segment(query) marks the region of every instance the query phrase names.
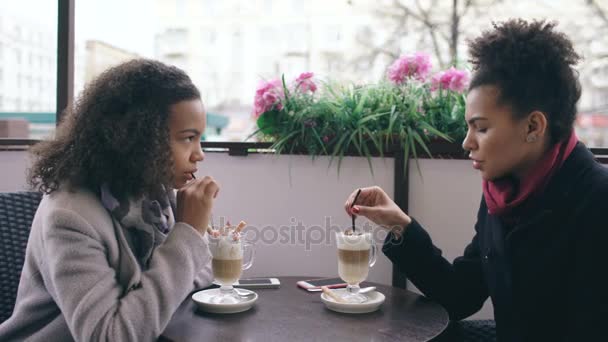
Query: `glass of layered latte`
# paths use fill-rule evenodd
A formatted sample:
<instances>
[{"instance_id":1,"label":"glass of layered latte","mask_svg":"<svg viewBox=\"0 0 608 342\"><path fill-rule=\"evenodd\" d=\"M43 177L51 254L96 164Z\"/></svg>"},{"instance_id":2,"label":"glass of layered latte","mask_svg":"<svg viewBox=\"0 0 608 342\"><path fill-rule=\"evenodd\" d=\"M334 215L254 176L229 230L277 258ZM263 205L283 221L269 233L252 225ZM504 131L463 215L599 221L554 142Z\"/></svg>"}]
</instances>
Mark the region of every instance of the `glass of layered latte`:
<instances>
[{"instance_id":1,"label":"glass of layered latte","mask_svg":"<svg viewBox=\"0 0 608 342\"><path fill-rule=\"evenodd\" d=\"M211 298L210 301L217 304L234 304L244 300L238 295L233 287L233 283L239 279L243 271L251 267L254 259L254 251L253 244L243 240L238 233L231 229L224 229L218 237L209 236L209 246L212 256L212 271L216 282L220 284L220 289L219 294Z\"/></svg>"},{"instance_id":2,"label":"glass of layered latte","mask_svg":"<svg viewBox=\"0 0 608 342\"><path fill-rule=\"evenodd\" d=\"M370 267L374 265L376 260L376 247L372 240L370 233L352 233L349 231L345 233L341 232L336 233L338 253L338 269L339 275L347 284L346 292L342 299L349 303L362 303L368 300L366 296L358 293L360 289L359 284L367 278Z\"/></svg>"}]
</instances>

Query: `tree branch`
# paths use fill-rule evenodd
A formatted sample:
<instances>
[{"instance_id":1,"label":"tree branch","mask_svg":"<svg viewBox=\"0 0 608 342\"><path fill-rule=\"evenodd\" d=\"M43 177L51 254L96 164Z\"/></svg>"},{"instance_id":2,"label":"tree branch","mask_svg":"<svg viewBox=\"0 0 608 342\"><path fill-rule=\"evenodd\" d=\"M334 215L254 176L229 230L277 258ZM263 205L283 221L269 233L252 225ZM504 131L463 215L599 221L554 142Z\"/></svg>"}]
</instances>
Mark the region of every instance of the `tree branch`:
<instances>
[{"instance_id":1,"label":"tree branch","mask_svg":"<svg viewBox=\"0 0 608 342\"><path fill-rule=\"evenodd\" d=\"M445 67L445 63L444 63L439 45L437 39L435 32L436 31L431 28L429 28L429 30L431 37L435 54L442 69Z\"/></svg>"},{"instance_id":2,"label":"tree branch","mask_svg":"<svg viewBox=\"0 0 608 342\"><path fill-rule=\"evenodd\" d=\"M473 3L473 0L467 0L465 3L464 8L462 12L463 13L460 13L459 17L465 17L469 9Z\"/></svg>"},{"instance_id":3,"label":"tree branch","mask_svg":"<svg viewBox=\"0 0 608 342\"><path fill-rule=\"evenodd\" d=\"M421 17L417 14L413 12L410 8L404 5L399 1L398 0L394 0L394 3L396 7L400 9L407 15L412 17L418 21L424 24L426 24L425 19Z\"/></svg>"},{"instance_id":4,"label":"tree branch","mask_svg":"<svg viewBox=\"0 0 608 342\"><path fill-rule=\"evenodd\" d=\"M603 20L606 25L608 25L608 14L606 13L606 9L603 9L596 0L587 0L587 4L591 6L598 16Z\"/></svg>"}]
</instances>

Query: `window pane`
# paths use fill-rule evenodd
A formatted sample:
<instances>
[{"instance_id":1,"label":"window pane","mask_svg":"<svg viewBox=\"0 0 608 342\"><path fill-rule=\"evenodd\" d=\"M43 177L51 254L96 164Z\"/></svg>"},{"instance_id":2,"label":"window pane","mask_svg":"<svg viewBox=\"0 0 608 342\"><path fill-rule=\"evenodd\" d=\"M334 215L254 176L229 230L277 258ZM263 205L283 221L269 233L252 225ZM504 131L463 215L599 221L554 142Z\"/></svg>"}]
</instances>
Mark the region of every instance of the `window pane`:
<instances>
[{"instance_id":1,"label":"window pane","mask_svg":"<svg viewBox=\"0 0 608 342\"><path fill-rule=\"evenodd\" d=\"M575 43L577 51L586 58L578 68L584 93L579 104L580 116L577 125L579 137L592 146L608 146L608 57L608 4L604 1L582 1L569 3L548 0L529 2L517 0L461 2L443 1L346 0L342 1L313 0L309 1L255 0L107 0L76 2L76 93L90 79L109 66L137 56L153 58L181 67L190 75L200 89L208 111L219 119L214 121L225 126L209 127L208 140L243 140L254 130L255 122L251 116L255 88L261 79L280 78L283 73L288 80L305 71L313 71L318 78L359 84L380 81L385 74L387 67L401 54L424 51L432 55L435 71L448 66L450 60L456 60L460 67L468 67L466 40L477 36L494 21L516 17L559 20L558 29L566 33ZM451 42L452 6L458 4L459 34L456 42ZM137 13L137 25L133 25L133 13ZM455 55L449 46L457 46ZM435 30L430 31L428 19Z\"/></svg>"},{"instance_id":2,"label":"window pane","mask_svg":"<svg viewBox=\"0 0 608 342\"><path fill-rule=\"evenodd\" d=\"M4 1L0 3L0 138L26 138L39 139L52 135L55 127L56 94L57 38L57 5L55 1L22 0L24 1Z\"/></svg>"}]
</instances>

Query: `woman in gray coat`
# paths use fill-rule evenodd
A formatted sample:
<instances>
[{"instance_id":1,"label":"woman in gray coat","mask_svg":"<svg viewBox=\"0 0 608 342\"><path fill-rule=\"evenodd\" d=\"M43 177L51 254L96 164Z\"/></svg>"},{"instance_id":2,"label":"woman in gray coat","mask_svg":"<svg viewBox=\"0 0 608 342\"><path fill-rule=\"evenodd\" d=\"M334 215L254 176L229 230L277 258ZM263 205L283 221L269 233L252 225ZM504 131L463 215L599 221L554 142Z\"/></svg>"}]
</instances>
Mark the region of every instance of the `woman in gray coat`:
<instances>
[{"instance_id":1,"label":"woman in gray coat","mask_svg":"<svg viewBox=\"0 0 608 342\"><path fill-rule=\"evenodd\" d=\"M205 158L199 141L205 129L205 112L199 92L188 76L181 70L155 61L141 59L128 62L107 70L87 86L73 108L68 109L54 139L40 143L32 149L35 161L29 175L30 184L45 194L33 222L13 315L0 326L0 340L59 341L73 340L84 341L154 341L162 332L180 303L196 288L208 285L211 279L209 251L205 234L214 200L220 190L218 185L210 176L194 180L197 164Z\"/></svg>"}]
</instances>

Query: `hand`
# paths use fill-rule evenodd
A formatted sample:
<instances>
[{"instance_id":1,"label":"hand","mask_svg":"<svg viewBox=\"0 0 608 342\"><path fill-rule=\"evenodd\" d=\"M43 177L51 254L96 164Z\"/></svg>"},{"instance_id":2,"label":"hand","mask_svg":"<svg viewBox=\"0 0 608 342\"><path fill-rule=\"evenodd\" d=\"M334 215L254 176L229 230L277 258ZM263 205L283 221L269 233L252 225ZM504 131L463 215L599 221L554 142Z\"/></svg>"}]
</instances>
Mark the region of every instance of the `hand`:
<instances>
[{"instance_id":1,"label":"hand","mask_svg":"<svg viewBox=\"0 0 608 342\"><path fill-rule=\"evenodd\" d=\"M391 230L397 233L401 233L411 222L411 218L401 210L391 198L378 186L361 188L361 192L354 206L350 208L358 190L355 190L348 198L344 207L349 216L356 215L360 215L383 227Z\"/></svg>"},{"instance_id":2,"label":"hand","mask_svg":"<svg viewBox=\"0 0 608 342\"><path fill-rule=\"evenodd\" d=\"M202 234L205 234L210 218L211 210L213 206L214 200L217 196L219 191L219 186L212 177L207 176L201 179L196 179L188 183L178 190L177 197L176 222L183 222L189 224Z\"/></svg>"}]
</instances>

